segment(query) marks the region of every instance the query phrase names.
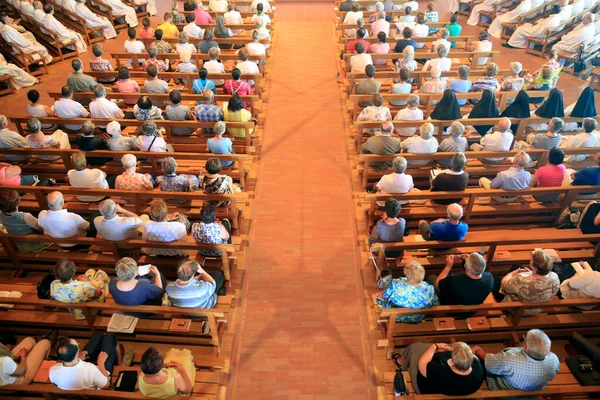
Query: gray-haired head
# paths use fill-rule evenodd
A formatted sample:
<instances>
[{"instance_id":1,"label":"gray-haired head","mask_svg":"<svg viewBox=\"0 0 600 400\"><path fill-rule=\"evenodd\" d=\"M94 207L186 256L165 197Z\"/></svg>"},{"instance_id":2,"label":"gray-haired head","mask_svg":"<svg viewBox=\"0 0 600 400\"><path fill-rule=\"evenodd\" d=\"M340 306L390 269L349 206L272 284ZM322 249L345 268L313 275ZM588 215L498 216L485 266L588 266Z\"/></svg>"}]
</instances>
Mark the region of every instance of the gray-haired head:
<instances>
[{"instance_id":1,"label":"gray-haired head","mask_svg":"<svg viewBox=\"0 0 600 400\"><path fill-rule=\"evenodd\" d=\"M168 175L172 175L176 173L177 165L178 167L177 163L173 157L169 157L165 159L164 159L162 163L162 167L165 174Z\"/></svg>"},{"instance_id":2,"label":"gray-haired head","mask_svg":"<svg viewBox=\"0 0 600 400\"><path fill-rule=\"evenodd\" d=\"M388 134L392 134L391 133L394 127L391 121L384 121L382 125L382 133Z\"/></svg>"},{"instance_id":3,"label":"gray-haired head","mask_svg":"<svg viewBox=\"0 0 600 400\"><path fill-rule=\"evenodd\" d=\"M105 89L103 85L101 84L97 84L92 89L95 96L95 97L100 98L104 97L105 95Z\"/></svg>"},{"instance_id":4,"label":"gray-haired head","mask_svg":"<svg viewBox=\"0 0 600 400\"><path fill-rule=\"evenodd\" d=\"M525 344L526 348L525 351L533 358L537 360L543 360L550 353L551 347L551 341L549 337L541 330L537 329L531 329L527 334L525 338Z\"/></svg>"},{"instance_id":5,"label":"gray-haired head","mask_svg":"<svg viewBox=\"0 0 600 400\"><path fill-rule=\"evenodd\" d=\"M141 127L141 131L144 136L151 136L156 134L157 130L157 126L155 122L150 120L145 120L147 121L144 121Z\"/></svg>"},{"instance_id":6,"label":"gray-haired head","mask_svg":"<svg viewBox=\"0 0 600 400\"><path fill-rule=\"evenodd\" d=\"M53 211L57 211L62 209L64 204L64 198L61 192L57 191L55 191L50 193L47 197L47 201L49 209Z\"/></svg>"},{"instance_id":7,"label":"gray-haired head","mask_svg":"<svg viewBox=\"0 0 600 400\"><path fill-rule=\"evenodd\" d=\"M526 152L522 151L515 156L514 161L514 166L518 168L523 168L527 166L527 165L531 160L530 156L526 153Z\"/></svg>"},{"instance_id":8,"label":"gray-haired head","mask_svg":"<svg viewBox=\"0 0 600 400\"><path fill-rule=\"evenodd\" d=\"M557 117L553 117L550 121L548 125L548 130L553 133L557 133L561 131L564 128L565 124L563 120Z\"/></svg>"},{"instance_id":9,"label":"gray-haired head","mask_svg":"<svg viewBox=\"0 0 600 400\"><path fill-rule=\"evenodd\" d=\"M86 136L92 136L94 135L95 127L94 123L91 121L86 121L83 125L81 130L83 135Z\"/></svg>"},{"instance_id":10,"label":"gray-haired head","mask_svg":"<svg viewBox=\"0 0 600 400\"><path fill-rule=\"evenodd\" d=\"M458 75L461 80L467 80L470 75L470 68L466 65L460 65L458 69Z\"/></svg>"},{"instance_id":11,"label":"gray-haired head","mask_svg":"<svg viewBox=\"0 0 600 400\"><path fill-rule=\"evenodd\" d=\"M463 216L463 209L460 205L456 203L453 203L447 206L447 215L449 219L456 222L460 220Z\"/></svg>"},{"instance_id":12,"label":"gray-haired head","mask_svg":"<svg viewBox=\"0 0 600 400\"><path fill-rule=\"evenodd\" d=\"M407 105L410 107L416 107L419 105L420 101L420 100L419 96L415 94L410 94L407 100Z\"/></svg>"},{"instance_id":13,"label":"gray-haired head","mask_svg":"<svg viewBox=\"0 0 600 400\"><path fill-rule=\"evenodd\" d=\"M594 131L597 127L598 123L595 118L592 118L587 117L583 119L583 123L582 124L583 128L586 133L590 133Z\"/></svg>"},{"instance_id":14,"label":"gray-haired head","mask_svg":"<svg viewBox=\"0 0 600 400\"><path fill-rule=\"evenodd\" d=\"M518 75L522 70L522 64L519 62L514 61L516 62L510 62L510 67L513 74Z\"/></svg>"},{"instance_id":15,"label":"gray-haired head","mask_svg":"<svg viewBox=\"0 0 600 400\"><path fill-rule=\"evenodd\" d=\"M463 124L459 121L454 121L450 126L450 135L454 137L459 137L463 135L465 131L465 128Z\"/></svg>"},{"instance_id":16,"label":"gray-haired head","mask_svg":"<svg viewBox=\"0 0 600 400\"><path fill-rule=\"evenodd\" d=\"M404 157L398 156L394 158L393 163L393 168L396 173L400 174L404 173L407 167L407 161Z\"/></svg>"},{"instance_id":17,"label":"gray-haired head","mask_svg":"<svg viewBox=\"0 0 600 400\"><path fill-rule=\"evenodd\" d=\"M486 261L480 253L474 252L469 255L466 261L466 269L473 275L477 276L482 275L486 268Z\"/></svg>"},{"instance_id":18,"label":"gray-haired head","mask_svg":"<svg viewBox=\"0 0 600 400\"><path fill-rule=\"evenodd\" d=\"M466 165L467 161L465 154L461 152L458 152L453 156L452 161L452 165L451 167L453 171L458 172L462 171Z\"/></svg>"},{"instance_id":19,"label":"gray-haired head","mask_svg":"<svg viewBox=\"0 0 600 400\"><path fill-rule=\"evenodd\" d=\"M117 276L121 281L126 282L132 281L136 275L137 266L137 262L132 258L128 257L124 257L117 261L115 267L115 271Z\"/></svg>"},{"instance_id":20,"label":"gray-haired head","mask_svg":"<svg viewBox=\"0 0 600 400\"><path fill-rule=\"evenodd\" d=\"M36 133L40 132L41 128L41 124L39 120L36 118L32 118L28 120L26 126L27 126L27 130L31 133Z\"/></svg>"},{"instance_id":21,"label":"gray-haired head","mask_svg":"<svg viewBox=\"0 0 600 400\"><path fill-rule=\"evenodd\" d=\"M384 10L384 6L383 2L378 1L377 3L376 1L375 7L375 11L380 12Z\"/></svg>"},{"instance_id":22,"label":"gray-haired head","mask_svg":"<svg viewBox=\"0 0 600 400\"><path fill-rule=\"evenodd\" d=\"M434 126L430 123L424 123L420 128L420 134L421 138L427 140L431 138L434 132Z\"/></svg>"},{"instance_id":23,"label":"gray-haired head","mask_svg":"<svg viewBox=\"0 0 600 400\"><path fill-rule=\"evenodd\" d=\"M135 155L131 154L125 154L121 159L122 165L124 169L135 168L137 164L137 159Z\"/></svg>"},{"instance_id":24,"label":"gray-haired head","mask_svg":"<svg viewBox=\"0 0 600 400\"><path fill-rule=\"evenodd\" d=\"M1 115L0 113L0 129L5 129L8 125L8 120L5 115Z\"/></svg>"},{"instance_id":25,"label":"gray-haired head","mask_svg":"<svg viewBox=\"0 0 600 400\"><path fill-rule=\"evenodd\" d=\"M116 203L112 200L108 199L100 203L99 207L99 211L102 216L106 219L110 219L114 217L115 216L117 212L117 208Z\"/></svg>"},{"instance_id":26,"label":"gray-haired head","mask_svg":"<svg viewBox=\"0 0 600 400\"><path fill-rule=\"evenodd\" d=\"M221 135L225 133L226 129L226 123L222 121L217 121L219 122L215 123L214 129L214 133L217 135Z\"/></svg>"}]
</instances>

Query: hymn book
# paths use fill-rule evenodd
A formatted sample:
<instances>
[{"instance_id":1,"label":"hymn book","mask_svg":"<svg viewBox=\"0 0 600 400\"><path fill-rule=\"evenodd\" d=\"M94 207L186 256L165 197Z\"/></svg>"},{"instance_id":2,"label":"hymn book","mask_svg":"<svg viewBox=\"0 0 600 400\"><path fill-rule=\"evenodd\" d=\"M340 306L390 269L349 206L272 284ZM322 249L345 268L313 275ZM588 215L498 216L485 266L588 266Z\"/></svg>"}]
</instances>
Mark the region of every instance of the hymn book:
<instances>
[{"instance_id":1,"label":"hymn book","mask_svg":"<svg viewBox=\"0 0 600 400\"><path fill-rule=\"evenodd\" d=\"M577 275L582 275L585 273L589 272L593 272L593 270L589 264L589 263L585 261L580 263L579 262L575 262L571 263L571 265L574 269L575 270Z\"/></svg>"},{"instance_id":2,"label":"hymn book","mask_svg":"<svg viewBox=\"0 0 600 400\"><path fill-rule=\"evenodd\" d=\"M16 291L0 291L0 298L21 298L22 296L22 292ZM14 304L0 304L0 308L14 308Z\"/></svg>"},{"instance_id":3,"label":"hymn book","mask_svg":"<svg viewBox=\"0 0 600 400\"><path fill-rule=\"evenodd\" d=\"M113 313L110 321L107 327L107 332L126 333L133 333L138 322L139 318L125 315L121 313Z\"/></svg>"}]
</instances>

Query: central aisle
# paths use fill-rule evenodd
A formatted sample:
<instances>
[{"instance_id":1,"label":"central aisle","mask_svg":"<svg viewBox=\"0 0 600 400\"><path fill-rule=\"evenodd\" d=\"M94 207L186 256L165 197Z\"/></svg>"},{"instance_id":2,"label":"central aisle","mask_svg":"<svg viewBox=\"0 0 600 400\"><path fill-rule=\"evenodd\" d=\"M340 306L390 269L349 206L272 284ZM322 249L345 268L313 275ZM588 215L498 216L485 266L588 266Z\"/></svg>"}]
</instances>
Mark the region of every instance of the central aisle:
<instances>
[{"instance_id":1,"label":"central aisle","mask_svg":"<svg viewBox=\"0 0 600 400\"><path fill-rule=\"evenodd\" d=\"M346 155L338 88L335 81L337 63L331 22L278 22L270 76L266 122L260 165L259 182L247 275L246 307L241 335L241 346L234 395L236 399L367 399L373 391L365 357L365 332L358 281L350 172Z\"/></svg>"}]
</instances>

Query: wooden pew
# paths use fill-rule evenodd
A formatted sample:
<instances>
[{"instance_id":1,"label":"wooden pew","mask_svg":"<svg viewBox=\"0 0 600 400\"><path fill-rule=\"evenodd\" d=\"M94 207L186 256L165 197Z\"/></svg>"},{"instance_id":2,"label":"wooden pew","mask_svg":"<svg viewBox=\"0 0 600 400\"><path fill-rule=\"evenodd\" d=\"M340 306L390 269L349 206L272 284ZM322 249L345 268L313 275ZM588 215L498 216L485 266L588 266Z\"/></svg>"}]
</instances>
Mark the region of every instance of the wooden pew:
<instances>
[{"instance_id":1,"label":"wooden pew","mask_svg":"<svg viewBox=\"0 0 600 400\"><path fill-rule=\"evenodd\" d=\"M125 20L124 15L117 15L113 14L111 7L106 4L103 0L90 0L87 4L91 11L99 15L106 17L113 25L116 31L123 29L127 29L128 25Z\"/></svg>"},{"instance_id":2,"label":"wooden pew","mask_svg":"<svg viewBox=\"0 0 600 400\"><path fill-rule=\"evenodd\" d=\"M242 18L247 19L249 20L252 16L256 14L256 12L254 11L246 11L237 9L242 17ZM222 13L216 12L208 10L206 10L211 16L214 20L218 16L224 14ZM270 11L272 12L264 12L264 14L269 16L271 19L271 23L273 23L275 18L274 11ZM181 11L179 12L185 16L190 15L188 14L194 15L193 11ZM236 1L236 5L238 4ZM236 8L239 8L239 4L238 7Z\"/></svg>"},{"instance_id":3,"label":"wooden pew","mask_svg":"<svg viewBox=\"0 0 600 400\"><path fill-rule=\"evenodd\" d=\"M214 38L212 39L221 46L225 45L228 46L243 46L254 41L250 36L235 36L230 38ZM178 38L163 38L163 40L171 44L174 50L176 46L179 43ZM188 38L188 42L196 46L204 39L201 38ZM153 38L140 38L140 39L147 47L156 40ZM265 39L261 39L260 42L264 44L268 44L269 40Z\"/></svg>"},{"instance_id":4,"label":"wooden pew","mask_svg":"<svg viewBox=\"0 0 600 400\"><path fill-rule=\"evenodd\" d=\"M455 50L465 49L470 41L476 40L475 36L452 36L447 38L448 41L457 43L457 47L453 48ZM430 48L430 44L439 39L438 37L434 36L429 36L425 37L412 37L413 40L418 43L425 43L428 50ZM350 42L356 39L354 38L341 37L339 43L343 45L345 50L349 42ZM386 42L391 44L395 44L397 40L402 39L402 36L387 36ZM380 42L377 37L370 37L365 39L367 41L372 44ZM422 48L420 49L415 49L418 51L422 51L426 48ZM433 53L436 55L438 53Z\"/></svg>"},{"instance_id":5,"label":"wooden pew","mask_svg":"<svg viewBox=\"0 0 600 400\"><path fill-rule=\"evenodd\" d=\"M61 21L65 26L77 32L81 33L86 42L90 46L97 42L102 42L104 39L102 26L91 28L87 27L85 19L67 9L60 4L54 1L47 2L54 7L55 13L55 17Z\"/></svg>"},{"instance_id":6,"label":"wooden pew","mask_svg":"<svg viewBox=\"0 0 600 400\"><path fill-rule=\"evenodd\" d=\"M5 75L0 76L0 84L7 87L5 88L7 89L0 89L0 95L11 94L17 93L16 92L12 81L12 77L7 74Z\"/></svg>"},{"instance_id":7,"label":"wooden pew","mask_svg":"<svg viewBox=\"0 0 600 400\"><path fill-rule=\"evenodd\" d=\"M502 23L501 26L502 26L501 39L508 40L512 35L518 26L522 25L526 22L534 23L534 21L547 15L549 15L550 10L555 3L556 2L545 2L545 3L525 13L521 14L516 23Z\"/></svg>"},{"instance_id":8,"label":"wooden pew","mask_svg":"<svg viewBox=\"0 0 600 400\"><path fill-rule=\"evenodd\" d=\"M491 21L493 21L497 16L499 11L507 8L514 9L513 5L515 4L515 0L502 0L492 5L492 11L480 11L480 15L478 25L487 28L491 25Z\"/></svg>"},{"instance_id":9,"label":"wooden pew","mask_svg":"<svg viewBox=\"0 0 600 400\"><path fill-rule=\"evenodd\" d=\"M0 34L0 49L9 63L11 61L32 75L37 76L48 73L48 69L45 57L39 52L26 53L22 49L12 42L8 41L2 36ZM32 70L31 66L35 66Z\"/></svg>"},{"instance_id":10,"label":"wooden pew","mask_svg":"<svg viewBox=\"0 0 600 400\"><path fill-rule=\"evenodd\" d=\"M229 28L233 30L246 30L251 31L255 29L255 23L243 23L241 24L225 24L225 27ZM195 24L199 27L203 29L213 29L216 25L216 23L212 22L208 24ZM187 24L183 23L174 25L179 29L180 33ZM265 25L272 30L271 23Z\"/></svg>"}]
</instances>

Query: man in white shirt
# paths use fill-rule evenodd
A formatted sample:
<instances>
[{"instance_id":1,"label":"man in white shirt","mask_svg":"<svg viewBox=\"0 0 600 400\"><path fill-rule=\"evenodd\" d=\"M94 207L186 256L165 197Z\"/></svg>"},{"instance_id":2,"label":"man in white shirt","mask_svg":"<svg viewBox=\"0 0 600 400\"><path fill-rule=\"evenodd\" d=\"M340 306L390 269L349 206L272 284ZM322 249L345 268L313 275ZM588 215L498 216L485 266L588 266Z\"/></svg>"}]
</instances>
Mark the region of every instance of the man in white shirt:
<instances>
[{"instance_id":1,"label":"man in white shirt","mask_svg":"<svg viewBox=\"0 0 600 400\"><path fill-rule=\"evenodd\" d=\"M183 27L182 31L187 34L189 38L202 38L204 35L204 31L202 28L195 24L195 14L190 14L186 15L186 20L187 24Z\"/></svg>"},{"instance_id":2,"label":"man in white shirt","mask_svg":"<svg viewBox=\"0 0 600 400\"><path fill-rule=\"evenodd\" d=\"M350 62L351 72L360 72L360 73L364 72L367 65L373 65L372 59L370 54L365 54L365 48L364 44L359 42L355 46L355 52L357 53L350 58Z\"/></svg>"},{"instance_id":3,"label":"man in white shirt","mask_svg":"<svg viewBox=\"0 0 600 400\"><path fill-rule=\"evenodd\" d=\"M91 28L102 27L103 35L106 40L114 38L118 35L117 34L115 29L111 22L105 17L94 13L85 5L85 0L75 0L76 2L75 10L77 14L85 19L87 27Z\"/></svg>"},{"instance_id":4,"label":"man in white shirt","mask_svg":"<svg viewBox=\"0 0 600 400\"><path fill-rule=\"evenodd\" d=\"M87 160L83 152L76 152L71 157L71 162L74 168L68 171L67 176L70 185L75 188L86 188L109 189L108 183L106 179L106 173L98 169L94 169L86 168ZM79 201L86 202L96 202L101 200L106 196L76 196Z\"/></svg>"},{"instance_id":5,"label":"man in white shirt","mask_svg":"<svg viewBox=\"0 0 600 400\"><path fill-rule=\"evenodd\" d=\"M584 148L595 147L597 142L599 139L599 135L596 129L598 122L593 118L584 118L582 125L584 132L576 135L570 135L566 142L565 148ZM588 155L583 154L581 155L573 155L565 157L565 162L576 162L585 160Z\"/></svg>"},{"instance_id":6,"label":"man in white shirt","mask_svg":"<svg viewBox=\"0 0 600 400\"><path fill-rule=\"evenodd\" d=\"M22 0L19 5L19 9L23 15L27 16L28 17L33 18L34 9L32 0Z\"/></svg>"},{"instance_id":7,"label":"man in white shirt","mask_svg":"<svg viewBox=\"0 0 600 400\"><path fill-rule=\"evenodd\" d=\"M239 50L238 55L241 61L236 64L236 68L238 68L242 74L259 74L260 72L257 64L253 61L248 60L250 54L248 50L244 48ZM253 87L255 83L254 80L248 80L248 84L249 82Z\"/></svg>"},{"instance_id":8,"label":"man in white shirt","mask_svg":"<svg viewBox=\"0 0 600 400\"><path fill-rule=\"evenodd\" d=\"M402 152L407 152L413 154L432 154L437 152L438 144L437 138L433 137L434 129L433 125L430 123L425 123L420 128L420 136L415 136L405 139L401 144L401 148ZM429 164L431 160L416 160L408 162L410 166L423 166Z\"/></svg>"},{"instance_id":9,"label":"man in white shirt","mask_svg":"<svg viewBox=\"0 0 600 400\"><path fill-rule=\"evenodd\" d=\"M437 49L438 58L428 60L424 65L422 70L425 71L436 67L440 69L440 71L450 71L452 64L452 59L447 57L449 50L446 46L439 46Z\"/></svg>"},{"instance_id":10,"label":"man in white shirt","mask_svg":"<svg viewBox=\"0 0 600 400\"><path fill-rule=\"evenodd\" d=\"M39 213L38 220L38 225L44 229L44 234L56 238L85 237L91 224L85 220L80 216L74 213L68 212L67 209L63 209L64 203L64 198L61 192L56 191L50 193L47 197L49 210L44 210ZM76 245L64 244L60 244L61 247L72 247Z\"/></svg>"},{"instance_id":11,"label":"man in white shirt","mask_svg":"<svg viewBox=\"0 0 600 400\"><path fill-rule=\"evenodd\" d=\"M46 15L43 9L43 4L39 1L34 1L33 5L34 7L33 19L41 25L43 26L44 24L45 17Z\"/></svg>"},{"instance_id":12,"label":"man in white shirt","mask_svg":"<svg viewBox=\"0 0 600 400\"><path fill-rule=\"evenodd\" d=\"M417 23L412 29L412 35L413 39L417 42L416 45L417 48L423 48L425 44L424 42L420 42L417 38L422 37L427 37L429 34L429 27L424 23L426 22L424 13L419 13L417 17Z\"/></svg>"},{"instance_id":13,"label":"man in white shirt","mask_svg":"<svg viewBox=\"0 0 600 400\"><path fill-rule=\"evenodd\" d=\"M96 98L96 99L91 102L89 106L90 112L92 118L97 118L120 119L124 118L124 114L118 105L109 100L105 98L105 94L106 94L104 86L102 84L98 84L93 88L93 92Z\"/></svg>"},{"instance_id":14,"label":"man in white shirt","mask_svg":"<svg viewBox=\"0 0 600 400\"><path fill-rule=\"evenodd\" d=\"M386 15L385 11L381 11L378 15L378 19L374 22L372 23L371 28L371 36L376 38L379 32L384 32L388 37L389 35L390 28L390 24L386 19Z\"/></svg>"},{"instance_id":15,"label":"man in white shirt","mask_svg":"<svg viewBox=\"0 0 600 400\"><path fill-rule=\"evenodd\" d=\"M135 28L129 28L127 32L129 39L124 42L124 48L125 52L130 53L142 53L146 51L145 46L143 42L139 40L136 40L136 36L137 32L136 32ZM128 61L131 62L131 60Z\"/></svg>"},{"instance_id":16,"label":"man in white shirt","mask_svg":"<svg viewBox=\"0 0 600 400\"><path fill-rule=\"evenodd\" d=\"M50 368L49 375L50 381L62 390L76 390L107 389L110 385L110 375L118 359L118 342L114 333L95 332L81 352L77 340L69 338L64 338L59 341L57 348L58 359L63 361Z\"/></svg>"},{"instance_id":17,"label":"man in white shirt","mask_svg":"<svg viewBox=\"0 0 600 400\"><path fill-rule=\"evenodd\" d=\"M150 215L151 221L145 222L144 227L143 238L150 241L163 242L187 241L188 236L186 226L181 222L168 220L168 209L164 200L154 200L150 207ZM145 252L151 255L174 256L184 256L188 255L187 251L174 248L147 248Z\"/></svg>"},{"instance_id":18,"label":"man in white shirt","mask_svg":"<svg viewBox=\"0 0 600 400\"><path fill-rule=\"evenodd\" d=\"M420 99L418 95L409 95L407 102L407 106L399 111L394 118L394 121L417 121L424 120L424 115L422 110L418 108L419 103ZM399 127L395 128L395 133L401 136L408 137L413 136L416 132L418 128L402 128Z\"/></svg>"},{"instance_id":19,"label":"man in white shirt","mask_svg":"<svg viewBox=\"0 0 600 400\"><path fill-rule=\"evenodd\" d=\"M224 21L226 25L230 25L243 24L244 22L241 16L240 12L235 10L235 4L230 1L227 5L227 9L228 11L224 13L223 18L224 16ZM235 35L238 35L244 31L240 29L232 29L232 33Z\"/></svg>"},{"instance_id":20,"label":"man in white shirt","mask_svg":"<svg viewBox=\"0 0 600 400\"><path fill-rule=\"evenodd\" d=\"M46 63L52 63L52 58L45 47L36 41L35 38L28 37L20 33L6 22L6 16L0 17L0 33L6 42L16 51L18 50L27 54L38 53L45 59ZM33 55L34 59L36 59L37 55ZM43 15L43 11L40 10Z\"/></svg>"},{"instance_id":21,"label":"man in white shirt","mask_svg":"<svg viewBox=\"0 0 600 400\"><path fill-rule=\"evenodd\" d=\"M101 215L94 219L94 224L99 236L106 240L115 241L120 241L130 239L140 239L142 235L142 227L144 220L147 220L147 216L140 217L135 214L124 209L111 200L105 200L100 204L99 211ZM120 217L119 213L124 215Z\"/></svg>"},{"instance_id":22,"label":"man in white shirt","mask_svg":"<svg viewBox=\"0 0 600 400\"><path fill-rule=\"evenodd\" d=\"M557 51L572 52L570 53L576 52L581 44L590 41L595 36L594 15L589 13L584 16L583 22L570 32L563 36L560 41L553 46L552 49Z\"/></svg>"},{"instance_id":23,"label":"man in white shirt","mask_svg":"<svg viewBox=\"0 0 600 400\"><path fill-rule=\"evenodd\" d=\"M54 103L53 109L57 117L62 118L86 118L89 116L89 112L79 103L73 100L73 90L70 86L66 85L61 89L61 94L62 98ZM73 131L81 129L81 125L65 125L65 128Z\"/></svg>"},{"instance_id":24,"label":"man in white shirt","mask_svg":"<svg viewBox=\"0 0 600 400\"><path fill-rule=\"evenodd\" d=\"M494 133L488 134L481 138L480 144L475 143L471 146L471 150L476 151L509 151L514 137L510 130L511 123L509 118L504 117L500 120L494 128ZM480 160L492 164L501 163L504 159L503 157L499 158L486 158Z\"/></svg>"},{"instance_id":25,"label":"man in white shirt","mask_svg":"<svg viewBox=\"0 0 600 400\"><path fill-rule=\"evenodd\" d=\"M407 167L407 162L405 158L398 156L393 161L393 166L394 172L383 176L374 187L379 193L398 194L402 194L407 193L414 188L414 184L412 176L404 173ZM378 201L376 205L383 206L385 201ZM407 201L400 201L401 205L407 203Z\"/></svg>"},{"instance_id":26,"label":"man in white shirt","mask_svg":"<svg viewBox=\"0 0 600 400\"><path fill-rule=\"evenodd\" d=\"M259 35L258 31L254 30L253 30L251 34L251 39L252 37L253 42L247 44L246 47L247 50L250 55L265 55L266 53L266 49L265 45L259 42ZM257 60L252 62L257 64L260 62Z\"/></svg>"},{"instance_id":27,"label":"man in white shirt","mask_svg":"<svg viewBox=\"0 0 600 400\"><path fill-rule=\"evenodd\" d=\"M512 48L526 48L528 41L527 37L531 37L540 38L545 36L548 30L557 26L561 23L560 13L562 8L558 5L554 5L551 11L551 15L544 19L539 20L535 25L528 23L523 24L517 28L507 43L501 46Z\"/></svg>"},{"instance_id":28,"label":"man in white shirt","mask_svg":"<svg viewBox=\"0 0 600 400\"><path fill-rule=\"evenodd\" d=\"M577 274L570 278L563 281L560 286L560 289L563 299L575 299L596 298L600 298L600 272L596 271L587 271L582 274Z\"/></svg>"},{"instance_id":29,"label":"man in white shirt","mask_svg":"<svg viewBox=\"0 0 600 400\"><path fill-rule=\"evenodd\" d=\"M214 12L223 13L227 10L227 0L209 0L209 10Z\"/></svg>"},{"instance_id":30,"label":"man in white shirt","mask_svg":"<svg viewBox=\"0 0 600 400\"><path fill-rule=\"evenodd\" d=\"M54 16L54 8L50 5L44 6L44 11L46 14L44 21L44 26L53 31L59 36L56 39L64 43L72 41L75 41L75 45L79 53L83 53L87 51L87 45L83 36L79 33L67 28L59 21ZM66 47L73 50L72 44Z\"/></svg>"},{"instance_id":31,"label":"man in white shirt","mask_svg":"<svg viewBox=\"0 0 600 400\"><path fill-rule=\"evenodd\" d=\"M0 114L0 149L21 148L31 148L27 140L23 136L16 132L9 129L8 126L8 120L5 116ZM11 155L3 155L9 161L18 162L23 161L29 159L29 156Z\"/></svg>"},{"instance_id":32,"label":"man in white shirt","mask_svg":"<svg viewBox=\"0 0 600 400\"><path fill-rule=\"evenodd\" d=\"M263 10L258 10L260 11L269 12L273 11L268 0L253 0L251 4L251 10L253 11L257 11L259 7L258 8L258 4L262 4Z\"/></svg>"}]
</instances>

